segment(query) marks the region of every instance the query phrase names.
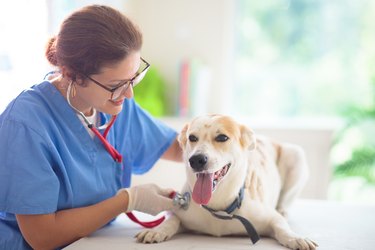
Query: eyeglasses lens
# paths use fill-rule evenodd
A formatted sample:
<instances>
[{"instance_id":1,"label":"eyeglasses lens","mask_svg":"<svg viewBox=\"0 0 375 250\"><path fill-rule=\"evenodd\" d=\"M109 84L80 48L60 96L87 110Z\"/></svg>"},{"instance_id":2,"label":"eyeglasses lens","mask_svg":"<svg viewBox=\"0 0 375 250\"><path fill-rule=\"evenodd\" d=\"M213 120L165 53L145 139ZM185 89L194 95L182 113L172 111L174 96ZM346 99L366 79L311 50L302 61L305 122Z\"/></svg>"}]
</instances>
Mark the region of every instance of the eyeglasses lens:
<instances>
[{"instance_id":1,"label":"eyeglasses lens","mask_svg":"<svg viewBox=\"0 0 375 250\"><path fill-rule=\"evenodd\" d=\"M146 74L148 70L148 68L144 69L133 81L133 87L134 87L143 79Z\"/></svg>"},{"instance_id":2,"label":"eyeglasses lens","mask_svg":"<svg viewBox=\"0 0 375 250\"><path fill-rule=\"evenodd\" d=\"M114 100L120 97L122 94L123 93L129 88L130 84L130 82L129 82L124 85L118 88L113 92L112 96L112 100Z\"/></svg>"},{"instance_id":3,"label":"eyeglasses lens","mask_svg":"<svg viewBox=\"0 0 375 250\"><path fill-rule=\"evenodd\" d=\"M131 81L128 82L121 87L120 87L113 92L112 96L112 100L114 100L118 98L132 85L132 87L134 87L143 79L147 72L149 68L150 67L146 65L146 67L142 69L138 75Z\"/></svg>"}]
</instances>

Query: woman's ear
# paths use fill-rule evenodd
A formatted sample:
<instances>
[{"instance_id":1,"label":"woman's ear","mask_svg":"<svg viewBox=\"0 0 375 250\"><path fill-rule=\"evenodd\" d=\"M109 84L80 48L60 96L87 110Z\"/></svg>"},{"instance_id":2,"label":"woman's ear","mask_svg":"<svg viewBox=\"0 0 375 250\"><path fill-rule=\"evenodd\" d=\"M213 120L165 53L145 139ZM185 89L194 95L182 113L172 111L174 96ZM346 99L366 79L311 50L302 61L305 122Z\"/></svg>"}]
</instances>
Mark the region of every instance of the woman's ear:
<instances>
[{"instance_id":1,"label":"woman's ear","mask_svg":"<svg viewBox=\"0 0 375 250\"><path fill-rule=\"evenodd\" d=\"M60 69L61 74L63 78L64 78L70 79L75 80L71 78L73 78L73 74L71 70L66 66L61 66Z\"/></svg>"},{"instance_id":2,"label":"woman's ear","mask_svg":"<svg viewBox=\"0 0 375 250\"><path fill-rule=\"evenodd\" d=\"M68 79L68 82L72 81L76 84L81 86L85 85L83 84L84 80L82 76L80 75L82 74L78 74L73 70L66 66L61 66L60 69L62 77Z\"/></svg>"},{"instance_id":3,"label":"woman's ear","mask_svg":"<svg viewBox=\"0 0 375 250\"><path fill-rule=\"evenodd\" d=\"M188 129L188 124L186 124L181 131L178 137L179 138L177 138L181 148L184 149L186 144L187 138L186 133Z\"/></svg>"},{"instance_id":4,"label":"woman's ear","mask_svg":"<svg viewBox=\"0 0 375 250\"><path fill-rule=\"evenodd\" d=\"M240 143L243 148L249 150L254 150L256 147L256 139L254 133L251 129L246 126L242 125L240 125L240 133L241 131Z\"/></svg>"}]
</instances>

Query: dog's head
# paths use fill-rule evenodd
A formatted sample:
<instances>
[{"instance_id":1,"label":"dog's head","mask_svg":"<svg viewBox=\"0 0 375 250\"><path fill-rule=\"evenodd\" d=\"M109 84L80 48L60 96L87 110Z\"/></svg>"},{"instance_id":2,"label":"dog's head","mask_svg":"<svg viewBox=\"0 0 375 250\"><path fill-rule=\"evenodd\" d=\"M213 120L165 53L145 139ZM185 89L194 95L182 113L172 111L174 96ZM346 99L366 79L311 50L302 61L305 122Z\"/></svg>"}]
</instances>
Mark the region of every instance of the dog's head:
<instances>
[{"instance_id":1,"label":"dog's head","mask_svg":"<svg viewBox=\"0 0 375 250\"><path fill-rule=\"evenodd\" d=\"M229 117L220 115L207 115L205 116L197 117L183 128L178 138L180 145L183 150L183 156L187 166L187 172L188 184L193 191L192 196L194 201L199 204L208 204L214 191L219 189L228 192L228 188L234 187L236 193L243 184L246 172L246 159L247 151L251 150L255 148L255 138L252 131L245 126L239 124Z\"/></svg>"}]
</instances>

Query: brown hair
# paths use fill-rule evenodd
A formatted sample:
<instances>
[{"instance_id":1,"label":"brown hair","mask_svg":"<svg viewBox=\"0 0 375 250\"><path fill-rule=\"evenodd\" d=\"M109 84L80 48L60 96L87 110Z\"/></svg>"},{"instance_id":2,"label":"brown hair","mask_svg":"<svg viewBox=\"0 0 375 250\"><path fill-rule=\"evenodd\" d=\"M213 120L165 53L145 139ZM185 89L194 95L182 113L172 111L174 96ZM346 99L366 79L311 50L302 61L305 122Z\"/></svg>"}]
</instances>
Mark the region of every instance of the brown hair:
<instances>
[{"instance_id":1,"label":"brown hair","mask_svg":"<svg viewBox=\"0 0 375 250\"><path fill-rule=\"evenodd\" d=\"M66 18L60 27L60 31L56 37L52 37L48 42L45 54L49 62L55 66L65 66L69 69L71 78L75 80L77 74L82 73L88 75L99 73L101 67L110 64L115 63L125 58L132 52L140 50L142 45L142 35L138 28L125 16L118 11L108 6L96 5L91 5L76 11Z\"/></svg>"}]
</instances>

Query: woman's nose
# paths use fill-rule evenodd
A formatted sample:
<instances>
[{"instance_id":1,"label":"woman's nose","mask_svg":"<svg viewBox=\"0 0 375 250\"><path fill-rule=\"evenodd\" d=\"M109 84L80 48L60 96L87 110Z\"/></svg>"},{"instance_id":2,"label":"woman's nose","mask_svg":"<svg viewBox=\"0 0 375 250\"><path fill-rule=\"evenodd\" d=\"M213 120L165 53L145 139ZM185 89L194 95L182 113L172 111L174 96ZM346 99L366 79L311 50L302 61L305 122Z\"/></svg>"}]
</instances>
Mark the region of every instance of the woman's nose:
<instances>
[{"instance_id":1,"label":"woman's nose","mask_svg":"<svg viewBox=\"0 0 375 250\"><path fill-rule=\"evenodd\" d=\"M131 84L126 90L125 89L121 95L123 95L126 97L124 98L130 99L134 96L133 85Z\"/></svg>"}]
</instances>

